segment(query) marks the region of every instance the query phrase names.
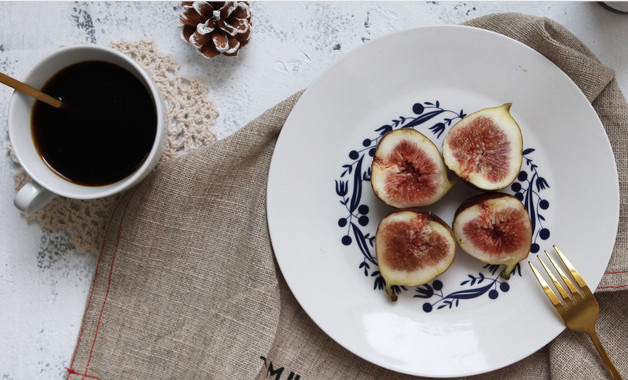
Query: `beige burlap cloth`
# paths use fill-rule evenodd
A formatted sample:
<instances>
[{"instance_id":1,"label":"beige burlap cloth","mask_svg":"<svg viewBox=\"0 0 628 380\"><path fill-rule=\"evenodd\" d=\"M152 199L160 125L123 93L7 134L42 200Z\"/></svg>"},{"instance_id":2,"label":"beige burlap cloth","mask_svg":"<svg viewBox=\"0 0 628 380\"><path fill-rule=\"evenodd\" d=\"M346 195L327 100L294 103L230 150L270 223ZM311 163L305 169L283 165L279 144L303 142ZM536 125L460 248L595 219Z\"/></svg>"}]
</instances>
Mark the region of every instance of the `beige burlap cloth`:
<instances>
[{"instance_id":1,"label":"beige burlap cloth","mask_svg":"<svg viewBox=\"0 0 628 380\"><path fill-rule=\"evenodd\" d=\"M299 93L272 108L230 137L167 162L144 182L119 200L108 224L75 353L68 367L69 379L271 379L275 380L322 379L405 379L409 377L377 367L351 354L328 337L308 318L286 286L275 264L267 227L265 207L267 175L276 139ZM467 24L500 32L528 44L552 60L573 78L593 104L608 131L619 166L622 193L620 231L613 257L598 294L601 307L598 332L621 372L628 375L628 305L626 208L628 189L626 148L628 108L610 70L600 64L587 48L565 29L548 19L512 14L501 14L476 19ZM532 356L501 370L477 376L488 379L603 379L608 373L585 335L567 331Z\"/></svg>"}]
</instances>

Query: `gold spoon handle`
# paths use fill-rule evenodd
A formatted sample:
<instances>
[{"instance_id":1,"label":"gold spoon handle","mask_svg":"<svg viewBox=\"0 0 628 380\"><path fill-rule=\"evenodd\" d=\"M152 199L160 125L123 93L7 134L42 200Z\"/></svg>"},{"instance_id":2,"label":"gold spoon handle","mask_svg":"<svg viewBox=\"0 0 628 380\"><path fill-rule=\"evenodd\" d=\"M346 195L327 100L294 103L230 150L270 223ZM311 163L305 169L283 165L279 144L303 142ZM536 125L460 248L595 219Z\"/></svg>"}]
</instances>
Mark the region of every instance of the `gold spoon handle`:
<instances>
[{"instance_id":1,"label":"gold spoon handle","mask_svg":"<svg viewBox=\"0 0 628 380\"><path fill-rule=\"evenodd\" d=\"M41 92L34 88L26 84L8 76L0 72L0 82L8 86L13 88L18 91L22 92L34 98L50 105L56 108L61 108L62 104L60 100Z\"/></svg>"}]
</instances>

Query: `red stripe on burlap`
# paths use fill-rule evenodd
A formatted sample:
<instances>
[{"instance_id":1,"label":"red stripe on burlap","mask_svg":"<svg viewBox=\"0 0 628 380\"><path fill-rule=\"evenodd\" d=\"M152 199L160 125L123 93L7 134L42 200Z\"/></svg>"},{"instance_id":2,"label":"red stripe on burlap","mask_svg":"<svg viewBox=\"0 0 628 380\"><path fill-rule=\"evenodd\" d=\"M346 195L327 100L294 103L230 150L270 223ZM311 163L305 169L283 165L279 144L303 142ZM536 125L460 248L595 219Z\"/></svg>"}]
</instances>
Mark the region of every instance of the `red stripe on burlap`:
<instances>
[{"instance_id":1,"label":"red stripe on burlap","mask_svg":"<svg viewBox=\"0 0 628 380\"><path fill-rule=\"evenodd\" d=\"M73 357L69 367L63 367L71 374L81 375L83 380L87 378L101 380L101 379L95 376L88 375L88 372L92 357L104 311L109 294L114 269L114 265L121 233L121 227L124 220L128 206L130 202L127 201L123 210L119 223L112 257L107 282L107 287L103 301L100 309L98 321L96 326L85 369L82 373L74 369L74 360L78 351L85 327L85 317L82 324ZM105 245L108 239L110 227L122 201L122 198L116 205L112 214L107 224L105 231L105 236L102 243L92 283L92 287L89 294L85 314L86 317L92 303L92 298L95 284L102 261Z\"/></svg>"}]
</instances>

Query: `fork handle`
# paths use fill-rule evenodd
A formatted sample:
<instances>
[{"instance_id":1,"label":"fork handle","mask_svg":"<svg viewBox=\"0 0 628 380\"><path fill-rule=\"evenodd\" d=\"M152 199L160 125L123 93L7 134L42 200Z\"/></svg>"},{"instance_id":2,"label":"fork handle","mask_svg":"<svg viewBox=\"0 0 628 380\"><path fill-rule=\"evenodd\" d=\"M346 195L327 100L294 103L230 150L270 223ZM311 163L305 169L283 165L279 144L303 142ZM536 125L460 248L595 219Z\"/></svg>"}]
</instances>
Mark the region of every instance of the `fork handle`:
<instances>
[{"instance_id":1,"label":"fork handle","mask_svg":"<svg viewBox=\"0 0 628 380\"><path fill-rule=\"evenodd\" d=\"M592 341L600 356L609 370L614 380L623 380L618 370L612 361L610 357L604 348L596 333L594 329L588 331L584 331L588 334Z\"/></svg>"}]
</instances>

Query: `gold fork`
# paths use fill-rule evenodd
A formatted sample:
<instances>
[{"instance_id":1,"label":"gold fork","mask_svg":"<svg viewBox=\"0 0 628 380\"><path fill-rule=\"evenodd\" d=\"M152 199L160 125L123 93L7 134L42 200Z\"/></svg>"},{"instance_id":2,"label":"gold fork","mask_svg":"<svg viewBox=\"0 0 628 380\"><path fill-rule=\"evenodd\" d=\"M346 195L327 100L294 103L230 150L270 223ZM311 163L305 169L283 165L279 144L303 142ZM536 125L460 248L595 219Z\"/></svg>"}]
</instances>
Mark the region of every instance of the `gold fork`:
<instances>
[{"instance_id":1,"label":"gold fork","mask_svg":"<svg viewBox=\"0 0 628 380\"><path fill-rule=\"evenodd\" d=\"M568 270L578 286L577 288L557 263L547 251L544 252L570 292L566 291L543 260L538 255L539 260L560 294L561 298L557 297L555 293L530 261L528 262L543 289L557 311L564 324L570 329L576 331L584 332L588 334L599 354L615 380L621 380L622 377L604 348L595 331L595 326L599 313L599 306L596 299L580 275L575 268L560 250L554 244L554 248L560 259Z\"/></svg>"}]
</instances>

